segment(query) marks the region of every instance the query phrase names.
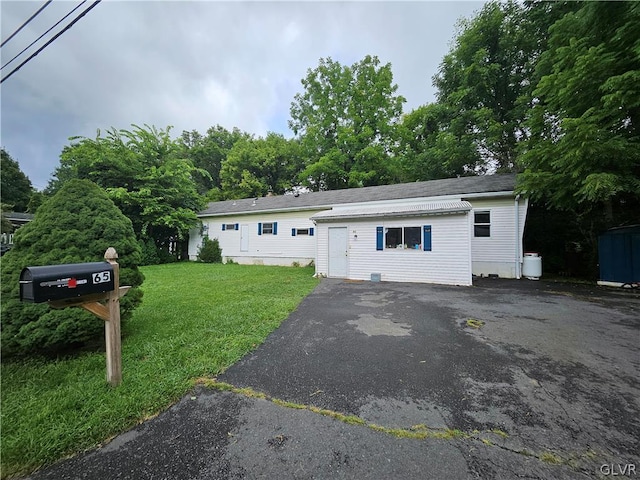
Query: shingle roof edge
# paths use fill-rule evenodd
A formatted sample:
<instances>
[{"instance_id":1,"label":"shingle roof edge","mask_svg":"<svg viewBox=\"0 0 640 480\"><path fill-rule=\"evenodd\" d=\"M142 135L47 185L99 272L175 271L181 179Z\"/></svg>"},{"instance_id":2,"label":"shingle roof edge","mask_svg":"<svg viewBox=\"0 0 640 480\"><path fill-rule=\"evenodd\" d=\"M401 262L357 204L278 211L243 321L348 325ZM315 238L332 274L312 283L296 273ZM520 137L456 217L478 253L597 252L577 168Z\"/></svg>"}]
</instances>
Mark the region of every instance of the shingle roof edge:
<instances>
[{"instance_id":1,"label":"shingle roof edge","mask_svg":"<svg viewBox=\"0 0 640 480\"><path fill-rule=\"evenodd\" d=\"M198 217L219 216L224 215L290 211L297 211L329 208L335 205L404 199L438 197L450 195L470 196L474 194L505 193L513 192L515 185L515 174L501 174L499 175L490 175L463 177L399 184L325 191L304 193L297 195L284 195L280 196L231 200L210 203L207 209L199 212Z\"/></svg>"},{"instance_id":2,"label":"shingle roof edge","mask_svg":"<svg viewBox=\"0 0 640 480\"><path fill-rule=\"evenodd\" d=\"M427 216L462 213L466 213L472 209L472 205L466 201L448 201L443 202L435 202L423 204L406 206L408 205L381 207L366 207L350 209L327 210L318 213L312 216L311 220L318 222L328 222L338 220L371 218Z\"/></svg>"}]
</instances>

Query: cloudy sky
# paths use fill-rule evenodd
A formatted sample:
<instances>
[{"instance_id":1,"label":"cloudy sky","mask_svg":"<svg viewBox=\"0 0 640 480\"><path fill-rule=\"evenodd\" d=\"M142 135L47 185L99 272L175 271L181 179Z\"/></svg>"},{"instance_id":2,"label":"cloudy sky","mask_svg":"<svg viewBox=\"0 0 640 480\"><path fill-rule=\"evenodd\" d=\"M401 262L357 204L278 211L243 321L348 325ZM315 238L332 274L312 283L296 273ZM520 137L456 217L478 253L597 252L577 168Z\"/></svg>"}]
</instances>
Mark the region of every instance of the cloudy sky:
<instances>
[{"instance_id":1,"label":"cloudy sky","mask_svg":"<svg viewBox=\"0 0 640 480\"><path fill-rule=\"evenodd\" d=\"M97 129L129 128L131 124L148 124L163 128L170 125L175 138L184 130L204 132L217 123L229 129L235 127L260 136L272 131L292 136L287 126L290 105L308 68L316 68L321 57L330 57L348 66L369 55L377 55L382 63L391 63L398 92L406 98L405 113L435 99L431 79L451 45L458 19L470 17L483 6L481 1L345 2L311 2L126 1L104 0L71 28L1 85L1 144L19 164L37 189L44 188L59 161L59 154L71 135L95 137ZM3 65L80 2L56 0L0 50ZM45 2L0 1L1 30L3 41ZM25 54L1 70L3 78L63 26L59 27ZM93 2L86 2L62 26Z\"/></svg>"}]
</instances>

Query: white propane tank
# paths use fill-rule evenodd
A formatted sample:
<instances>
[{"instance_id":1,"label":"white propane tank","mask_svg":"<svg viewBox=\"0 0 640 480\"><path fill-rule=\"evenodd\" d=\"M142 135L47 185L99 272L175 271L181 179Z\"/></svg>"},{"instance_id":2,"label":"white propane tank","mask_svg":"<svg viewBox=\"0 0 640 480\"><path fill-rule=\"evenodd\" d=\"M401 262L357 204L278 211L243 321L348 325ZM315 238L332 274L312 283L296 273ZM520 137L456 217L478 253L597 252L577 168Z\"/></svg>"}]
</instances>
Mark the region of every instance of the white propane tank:
<instances>
[{"instance_id":1,"label":"white propane tank","mask_svg":"<svg viewBox=\"0 0 640 480\"><path fill-rule=\"evenodd\" d=\"M522 273L525 278L532 280L539 280L542 274L542 257L540 257L538 253L530 252L524 254L523 265Z\"/></svg>"}]
</instances>

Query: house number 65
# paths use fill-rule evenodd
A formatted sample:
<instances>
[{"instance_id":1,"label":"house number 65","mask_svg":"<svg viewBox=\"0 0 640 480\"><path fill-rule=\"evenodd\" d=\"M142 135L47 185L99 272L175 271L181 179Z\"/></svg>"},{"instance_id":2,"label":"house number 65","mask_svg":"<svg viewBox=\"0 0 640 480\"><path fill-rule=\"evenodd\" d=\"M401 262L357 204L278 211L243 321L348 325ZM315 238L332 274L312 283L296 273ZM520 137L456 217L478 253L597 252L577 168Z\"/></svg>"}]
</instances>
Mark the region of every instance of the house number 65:
<instances>
[{"instance_id":1,"label":"house number 65","mask_svg":"<svg viewBox=\"0 0 640 480\"><path fill-rule=\"evenodd\" d=\"M109 271L103 271L105 272L101 272L92 274L92 276L93 284L97 284L102 283L109 282L111 278L110 273Z\"/></svg>"}]
</instances>

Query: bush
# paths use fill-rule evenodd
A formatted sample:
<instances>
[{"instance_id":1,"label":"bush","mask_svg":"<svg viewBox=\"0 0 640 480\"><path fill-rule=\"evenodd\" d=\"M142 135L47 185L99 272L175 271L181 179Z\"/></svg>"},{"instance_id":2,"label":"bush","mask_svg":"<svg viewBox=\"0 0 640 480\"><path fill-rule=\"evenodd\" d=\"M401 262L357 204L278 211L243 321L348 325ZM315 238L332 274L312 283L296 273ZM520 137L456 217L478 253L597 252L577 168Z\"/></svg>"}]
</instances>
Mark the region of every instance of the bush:
<instances>
[{"instance_id":1,"label":"bush","mask_svg":"<svg viewBox=\"0 0 640 480\"><path fill-rule=\"evenodd\" d=\"M205 236L203 239L201 247L198 250L198 255L197 257L200 262L209 263L222 263L222 251L220 247L217 237L212 240Z\"/></svg>"},{"instance_id":2,"label":"bush","mask_svg":"<svg viewBox=\"0 0 640 480\"><path fill-rule=\"evenodd\" d=\"M154 238L147 238L145 239L141 239L139 242L141 249L141 261L140 265L155 265L161 263L157 248L153 239Z\"/></svg>"},{"instance_id":3,"label":"bush","mask_svg":"<svg viewBox=\"0 0 640 480\"><path fill-rule=\"evenodd\" d=\"M142 252L142 259L140 265L155 265L160 264L173 263L178 261L177 255L169 252L168 246L158 246L153 238L149 237L144 237L138 242Z\"/></svg>"},{"instance_id":4,"label":"bush","mask_svg":"<svg viewBox=\"0 0 640 480\"><path fill-rule=\"evenodd\" d=\"M104 330L103 321L80 308L68 308L61 310L50 309L47 304L21 303L19 299L19 277L23 267L32 266L103 261L105 250L112 245L118 253L120 268L120 284L134 287L121 300L121 318L124 322L130 317L135 307L141 302L142 292L139 287L144 277L137 267L141 260L141 252L130 221L95 183L85 180L71 180L55 195L41 205L32 221L19 229L15 234L13 248L2 257L1 270L1 302L2 310L0 319L2 331L0 337L3 357L38 353L52 354L102 338Z\"/></svg>"},{"instance_id":5,"label":"bush","mask_svg":"<svg viewBox=\"0 0 640 480\"><path fill-rule=\"evenodd\" d=\"M174 263L178 261L177 255L169 252L168 247L165 246L166 247L162 248L159 247L157 251L158 253L159 263L161 264Z\"/></svg>"}]
</instances>

